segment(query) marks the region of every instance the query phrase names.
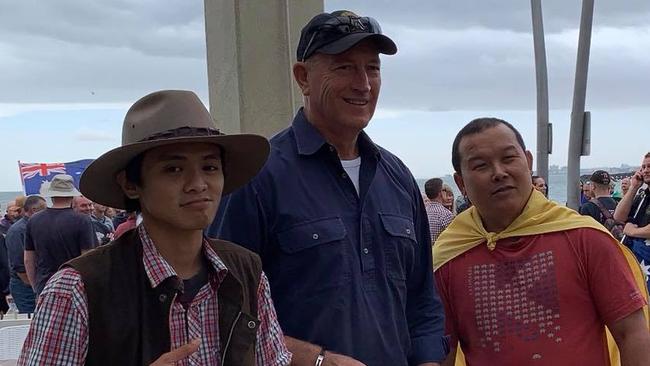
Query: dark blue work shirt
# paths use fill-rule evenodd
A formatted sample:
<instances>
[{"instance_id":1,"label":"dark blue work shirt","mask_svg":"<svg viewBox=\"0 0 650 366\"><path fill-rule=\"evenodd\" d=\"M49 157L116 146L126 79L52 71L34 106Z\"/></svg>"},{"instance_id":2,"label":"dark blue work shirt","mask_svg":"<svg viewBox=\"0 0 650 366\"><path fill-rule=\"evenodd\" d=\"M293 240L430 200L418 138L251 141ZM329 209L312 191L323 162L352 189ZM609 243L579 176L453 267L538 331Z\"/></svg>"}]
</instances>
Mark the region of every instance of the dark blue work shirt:
<instances>
[{"instance_id":1,"label":"dark blue work shirt","mask_svg":"<svg viewBox=\"0 0 650 366\"><path fill-rule=\"evenodd\" d=\"M359 135L358 144L361 157L359 194L342 167L336 151L308 121L300 109L291 126L271 139L271 154L263 170L247 185L224 199L208 234L238 243L260 254L265 272L270 280L272 296L282 329L286 335L322 346L327 350L351 356L370 366L381 365L402 366L444 360L446 345L443 337L444 319L443 308L434 287L429 230L421 194L411 173L399 159L384 149L374 144L364 132Z\"/></svg>"},{"instance_id":2,"label":"dark blue work shirt","mask_svg":"<svg viewBox=\"0 0 650 366\"><path fill-rule=\"evenodd\" d=\"M6 239L6 243L11 277L18 279L17 272L23 273L27 272L24 265L24 245L28 218L23 217L11 226L11 227L7 233Z\"/></svg>"}]
</instances>

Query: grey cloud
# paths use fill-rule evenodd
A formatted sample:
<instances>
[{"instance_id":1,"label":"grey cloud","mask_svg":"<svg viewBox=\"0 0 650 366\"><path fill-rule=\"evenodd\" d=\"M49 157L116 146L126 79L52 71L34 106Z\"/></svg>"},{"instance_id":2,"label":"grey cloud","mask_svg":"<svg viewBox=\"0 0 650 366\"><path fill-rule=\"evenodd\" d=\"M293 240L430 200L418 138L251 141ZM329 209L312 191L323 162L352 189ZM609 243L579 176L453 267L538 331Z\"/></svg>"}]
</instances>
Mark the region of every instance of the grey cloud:
<instances>
[{"instance_id":1,"label":"grey cloud","mask_svg":"<svg viewBox=\"0 0 650 366\"><path fill-rule=\"evenodd\" d=\"M422 110L535 109L536 103L532 37L527 34L504 31L477 29L450 31L446 30L412 31L396 29L395 38L401 49L396 56L383 57L383 70L382 107L401 109L413 108ZM650 38L642 36L650 31L650 27L637 30L611 31L605 30L594 32L587 98L588 104L615 108L646 105L645 89L650 81L650 73L644 72L650 68ZM577 38L577 32L566 32L547 37L547 50L550 100L551 108L558 109L569 108L572 100ZM639 36L627 42L613 42L612 37L635 34Z\"/></svg>"},{"instance_id":2,"label":"grey cloud","mask_svg":"<svg viewBox=\"0 0 650 366\"><path fill-rule=\"evenodd\" d=\"M107 1L60 0L53 2L27 0L3 6L0 15L0 86L0 103L130 102L153 90L167 88L181 88L195 90L207 101L207 79L202 1L173 0ZM326 9L349 8L362 14L375 16L383 23L385 32L395 39L400 49L397 55L384 58L381 107L399 109L445 110L500 109L535 109L535 87L532 38L530 32L530 2L522 0L388 1L384 0L326 1ZM650 83L650 41L649 1L645 0L597 1L587 104L615 107L647 105L645 89ZM544 0L546 30L551 108L568 108L571 102L580 4L578 0Z\"/></svg>"},{"instance_id":3,"label":"grey cloud","mask_svg":"<svg viewBox=\"0 0 650 366\"><path fill-rule=\"evenodd\" d=\"M91 47L59 41L55 42L46 42L38 41L35 47L30 47L19 54L20 62L12 62L10 67L2 67L6 71L0 77L0 82L5 86L13 86L0 88L0 102L45 102L49 103L64 102L128 102L153 90L166 88L195 90L203 95L207 95L207 68L205 59L154 56L144 54L128 48L114 48L99 46Z\"/></svg>"},{"instance_id":4,"label":"grey cloud","mask_svg":"<svg viewBox=\"0 0 650 366\"><path fill-rule=\"evenodd\" d=\"M3 71L0 75L0 102L56 103L75 102L128 102L152 90L167 88L182 88L195 90L203 96L207 96L207 74L203 10L203 1L176 0L163 2L150 0L128 1L95 1L61 0L54 2L41 2L28 0L5 6L0 13L0 67Z\"/></svg>"},{"instance_id":5,"label":"grey cloud","mask_svg":"<svg viewBox=\"0 0 650 366\"><path fill-rule=\"evenodd\" d=\"M398 2L390 0L327 0L325 9L350 9L360 14L376 17L382 24L387 23L407 25L416 28L436 28L459 29L474 27L514 30L520 32L531 32L531 13L529 0L403 0ZM595 1L594 26L633 26L647 23L650 12L650 3L646 0L625 0L609 1ZM578 27L582 0L542 0L542 9L544 16L544 24L547 32L555 32Z\"/></svg>"},{"instance_id":6,"label":"grey cloud","mask_svg":"<svg viewBox=\"0 0 650 366\"><path fill-rule=\"evenodd\" d=\"M12 2L10 6L4 6L0 16L0 31L4 34L3 39L19 37L37 44L41 42L58 41L95 47L129 48L145 54L180 57L205 58L205 45L203 11L203 2L178 0L170 1L90 1L68 0L46 1L24 0L26 1Z\"/></svg>"}]
</instances>

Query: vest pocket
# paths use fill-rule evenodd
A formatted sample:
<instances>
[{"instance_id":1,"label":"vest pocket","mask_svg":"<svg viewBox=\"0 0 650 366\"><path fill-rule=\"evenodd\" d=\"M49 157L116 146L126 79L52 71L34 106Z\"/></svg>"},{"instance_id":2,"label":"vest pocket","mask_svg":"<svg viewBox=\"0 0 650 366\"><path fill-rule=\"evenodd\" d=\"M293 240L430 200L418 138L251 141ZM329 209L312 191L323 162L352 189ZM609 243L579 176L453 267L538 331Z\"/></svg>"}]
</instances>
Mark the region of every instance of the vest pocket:
<instances>
[{"instance_id":1,"label":"vest pocket","mask_svg":"<svg viewBox=\"0 0 650 366\"><path fill-rule=\"evenodd\" d=\"M220 335L220 337L227 337L221 352L221 360L223 366L236 365L254 365L254 360L257 329L259 326L259 319L240 311L227 334Z\"/></svg>"},{"instance_id":2,"label":"vest pocket","mask_svg":"<svg viewBox=\"0 0 650 366\"><path fill-rule=\"evenodd\" d=\"M417 243L414 224L411 218L395 214L385 213L379 213L384 230L386 239L383 244L387 276L394 279L402 280L406 280L415 260L415 254Z\"/></svg>"}]
</instances>

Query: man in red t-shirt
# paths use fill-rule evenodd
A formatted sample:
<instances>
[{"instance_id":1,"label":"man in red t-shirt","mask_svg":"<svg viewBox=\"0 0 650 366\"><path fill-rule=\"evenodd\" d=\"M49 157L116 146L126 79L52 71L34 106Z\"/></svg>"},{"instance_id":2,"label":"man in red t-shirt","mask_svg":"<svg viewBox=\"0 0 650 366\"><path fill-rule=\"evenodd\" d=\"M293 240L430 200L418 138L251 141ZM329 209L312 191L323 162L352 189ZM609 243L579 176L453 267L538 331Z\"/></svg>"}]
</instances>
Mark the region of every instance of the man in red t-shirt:
<instances>
[{"instance_id":1,"label":"man in red t-shirt","mask_svg":"<svg viewBox=\"0 0 650 366\"><path fill-rule=\"evenodd\" d=\"M460 131L453 144L452 157L456 182L473 203L475 207L460 215L440 237L434 248L434 262L436 282L446 310L446 326L453 350L445 364L453 366L457 347L460 343L467 365L611 365L604 328L610 330L620 350L623 365L646 365L650 354L650 333L645 315L646 295L635 275L640 278L640 269L631 267L621 246L592 220L586 220L576 213L549 201L533 189L531 181L532 154L526 150L522 137L513 126L501 119L481 118L471 122Z\"/></svg>"}]
</instances>

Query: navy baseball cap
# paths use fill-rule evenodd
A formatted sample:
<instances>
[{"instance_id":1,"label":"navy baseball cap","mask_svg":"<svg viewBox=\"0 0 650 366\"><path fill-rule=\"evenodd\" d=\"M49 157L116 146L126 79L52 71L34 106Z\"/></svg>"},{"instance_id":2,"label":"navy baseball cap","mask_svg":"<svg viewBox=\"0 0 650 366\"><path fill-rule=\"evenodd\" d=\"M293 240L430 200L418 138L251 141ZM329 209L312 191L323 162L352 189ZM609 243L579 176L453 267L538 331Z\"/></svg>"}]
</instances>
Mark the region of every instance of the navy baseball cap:
<instances>
[{"instance_id":1,"label":"navy baseball cap","mask_svg":"<svg viewBox=\"0 0 650 366\"><path fill-rule=\"evenodd\" d=\"M317 52L327 54L338 54L346 51L365 39L372 39L375 43L379 52L385 54L392 55L397 52L397 46L390 38L382 34L381 25L372 17L361 17L350 11L341 10L330 13L322 13L313 17L302 30L297 50L297 61L304 61Z\"/></svg>"}]
</instances>

